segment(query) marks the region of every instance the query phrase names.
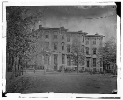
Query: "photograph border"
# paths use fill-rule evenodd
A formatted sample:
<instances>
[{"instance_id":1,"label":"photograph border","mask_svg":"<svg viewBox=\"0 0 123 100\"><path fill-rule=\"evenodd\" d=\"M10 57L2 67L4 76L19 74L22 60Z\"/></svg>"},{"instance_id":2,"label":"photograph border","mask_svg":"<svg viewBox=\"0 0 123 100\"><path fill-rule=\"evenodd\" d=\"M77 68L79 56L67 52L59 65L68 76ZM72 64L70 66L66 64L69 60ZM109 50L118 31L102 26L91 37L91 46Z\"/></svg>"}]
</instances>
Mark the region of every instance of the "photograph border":
<instances>
[{"instance_id":1,"label":"photograph border","mask_svg":"<svg viewBox=\"0 0 123 100\"><path fill-rule=\"evenodd\" d=\"M69 6L67 5L72 6L74 5L75 6L81 5L79 6L86 5L93 5L91 6L96 5L98 6L103 5L113 5L117 6L116 5L114 2L108 3L110 2L93 2L89 3L79 2L61 2L63 3L59 2L44 2L38 1L40 2L35 2L31 0L30 2L17 2L19 1L15 2L16 1L12 2L4 1L2 3L2 89L3 93L5 93L6 87L6 6ZM121 21L121 19L117 14L117 64L118 68L117 83L117 92L119 93L115 94L85 94L69 93L66 94L66 93L61 94L63 93L58 94L60 93L41 93L41 95L39 95L40 93L29 94L13 93L15 94L11 93L6 93L5 96L10 97L14 97L12 96L22 98L30 97L28 98L35 97L39 98L46 97L72 97L89 98L112 98L110 97L114 98L114 97L119 99L121 95L122 92L121 87L122 83L121 85L121 23L120 25Z\"/></svg>"}]
</instances>

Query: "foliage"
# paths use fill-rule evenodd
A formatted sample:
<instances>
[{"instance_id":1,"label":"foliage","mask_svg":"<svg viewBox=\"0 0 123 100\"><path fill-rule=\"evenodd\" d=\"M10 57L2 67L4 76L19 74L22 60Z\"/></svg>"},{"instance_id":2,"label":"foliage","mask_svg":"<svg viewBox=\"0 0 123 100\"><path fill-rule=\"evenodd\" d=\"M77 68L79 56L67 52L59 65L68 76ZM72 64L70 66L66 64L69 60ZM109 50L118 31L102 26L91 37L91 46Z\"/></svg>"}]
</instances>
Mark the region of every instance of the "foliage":
<instances>
[{"instance_id":1,"label":"foliage","mask_svg":"<svg viewBox=\"0 0 123 100\"><path fill-rule=\"evenodd\" d=\"M78 67L80 64L83 65L84 65L85 58L84 47L81 43L78 37L75 37L73 41L72 40L71 51L71 55L72 61L73 61L76 66L77 64L77 69Z\"/></svg>"},{"instance_id":2,"label":"foliage","mask_svg":"<svg viewBox=\"0 0 123 100\"><path fill-rule=\"evenodd\" d=\"M112 37L111 39L104 44L104 47L100 47L98 51L98 52L101 57L103 57L103 60L104 64L107 64L111 62L114 63L116 63L116 45L115 38Z\"/></svg>"},{"instance_id":3,"label":"foliage","mask_svg":"<svg viewBox=\"0 0 123 100\"><path fill-rule=\"evenodd\" d=\"M14 57L19 57L19 59L24 60L20 62L24 62L27 59L29 59L29 56L27 56L26 52L31 50L30 44L33 44L31 43L35 41L32 41L32 36L34 39L34 37L31 33L31 26L36 25L34 24L38 21L38 17L40 17L41 13L37 13L36 15L32 15L28 16L25 17L26 14L29 9L27 7L13 6L10 6L6 7L6 9L7 17L6 15L7 23L7 47L6 45L7 53L7 63L10 63L11 61L11 68L12 66L14 61Z\"/></svg>"}]
</instances>

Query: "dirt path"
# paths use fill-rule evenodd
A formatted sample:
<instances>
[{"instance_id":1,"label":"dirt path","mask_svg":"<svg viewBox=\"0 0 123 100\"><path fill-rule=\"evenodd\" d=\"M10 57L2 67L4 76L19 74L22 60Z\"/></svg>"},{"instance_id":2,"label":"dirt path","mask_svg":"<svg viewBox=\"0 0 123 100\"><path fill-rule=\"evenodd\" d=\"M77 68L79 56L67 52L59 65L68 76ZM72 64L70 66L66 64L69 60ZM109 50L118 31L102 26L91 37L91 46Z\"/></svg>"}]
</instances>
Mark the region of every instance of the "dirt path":
<instances>
[{"instance_id":1,"label":"dirt path","mask_svg":"<svg viewBox=\"0 0 123 100\"><path fill-rule=\"evenodd\" d=\"M43 72L39 72L33 73L34 72L29 72L23 76L17 81L12 84L9 88L8 90L11 92L31 93L53 92L58 93L112 93L110 92L114 89L116 89L116 77L114 77L103 75L99 75L81 74L75 74L77 73L70 74L54 73L56 74L50 73L44 74Z\"/></svg>"}]
</instances>

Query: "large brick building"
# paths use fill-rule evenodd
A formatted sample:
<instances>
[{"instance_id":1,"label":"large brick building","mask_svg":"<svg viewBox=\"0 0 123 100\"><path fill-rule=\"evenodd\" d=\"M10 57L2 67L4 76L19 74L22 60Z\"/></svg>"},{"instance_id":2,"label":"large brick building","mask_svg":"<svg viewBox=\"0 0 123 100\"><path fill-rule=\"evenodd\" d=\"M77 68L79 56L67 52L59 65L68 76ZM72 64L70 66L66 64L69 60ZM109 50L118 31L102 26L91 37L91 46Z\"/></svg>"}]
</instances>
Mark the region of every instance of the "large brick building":
<instances>
[{"instance_id":1,"label":"large brick building","mask_svg":"<svg viewBox=\"0 0 123 100\"><path fill-rule=\"evenodd\" d=\"M65 27L55 28L50 28L42 27L42 25L39 25L39 29L32 31L32 32L37 34L41 40L41 44L43 44L40 50L41 50L45 51L45 55L43 54L39 55L42 56L37 60L40 62L47 68L45 69L55 70L59 70L60 66L64 66L65 68L68 67L70 68L77 67L71 63L70 57L68 57L68 55L71 51L71 45L73 41L75 38L76 36L80 41L82 46L83 46L85 53L85 58L87 58L83 61L86 63L79 65L79 69L84 70L82 71L86 70L99 71L103 71L103 67L102 58L97 57L97 52L99 47L103 45L102 44L103 36L101 35L96 34L94 35L88 35L88 33L80 31L76 32L69 32L68 29L63 28Z\"/></svg>"}]
</instances>

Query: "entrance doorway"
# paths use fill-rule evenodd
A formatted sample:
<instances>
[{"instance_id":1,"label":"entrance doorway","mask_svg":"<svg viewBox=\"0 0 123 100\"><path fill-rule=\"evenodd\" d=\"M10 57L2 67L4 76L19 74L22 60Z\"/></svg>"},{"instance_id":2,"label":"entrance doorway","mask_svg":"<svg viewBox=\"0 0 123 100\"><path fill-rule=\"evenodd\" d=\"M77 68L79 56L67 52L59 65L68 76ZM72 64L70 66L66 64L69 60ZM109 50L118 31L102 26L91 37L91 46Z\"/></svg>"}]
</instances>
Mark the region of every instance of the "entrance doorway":
<instances>
[{"instance_id":1,"label":"entrance doorway","mask_svg":"<svg viewBox=\"0 0 123 100\"><path fill-rule=\"evenodd\" d=\"M90 66L90 58L86 58L86 62L88 69Z\"/></svg>"},{"instance_id":2,"label":"entrance doorway","mask_svg":"<svg viewBox=\"0 0 123 100\"><path fill-rule=\"evenodd\" d=\"M57 70L57 66L58 64L57 60L58 58L58 54L54 54L54 70Z\"/></svg>"},{"instance_id":3,"label":"entrance doorway","mask_svg":"<svg viewBox=\"0 0 123 100\"><path fill-rule=\"evenodd\" d=\"M89 67L89 60L87 60L87 67Z\"/></svg>"}]
</instances>

